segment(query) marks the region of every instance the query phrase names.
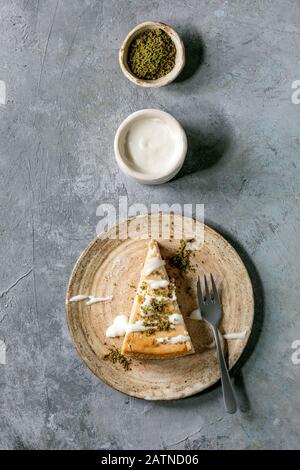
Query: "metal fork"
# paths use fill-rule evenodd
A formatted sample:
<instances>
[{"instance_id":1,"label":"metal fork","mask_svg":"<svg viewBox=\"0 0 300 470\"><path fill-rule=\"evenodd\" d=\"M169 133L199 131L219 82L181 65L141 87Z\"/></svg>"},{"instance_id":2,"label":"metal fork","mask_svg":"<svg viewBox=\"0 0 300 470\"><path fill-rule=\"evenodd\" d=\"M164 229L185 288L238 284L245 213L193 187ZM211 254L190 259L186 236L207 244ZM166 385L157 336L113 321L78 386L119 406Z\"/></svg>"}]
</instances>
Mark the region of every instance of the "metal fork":
<instances>
[{"instance_id":1,"label":"metal fork","mask_svg":"<svg viewBox=\"0 0 300 470\"><path fill-rule=\"evenodd\" d=\"M203 298L199 276L198 275L197 288L197 295L202 318L208 322L212 328L218 353L221 376L223 395L225 407L228 413L232 414L237 411L237 404L235 395L227 367L224 357L217 327L222 315L221 306L217 288L212 274L210 274L213 293L211 297L206 276L204 276L205 286L205 300Z\"/></svg>"}]
</instances>

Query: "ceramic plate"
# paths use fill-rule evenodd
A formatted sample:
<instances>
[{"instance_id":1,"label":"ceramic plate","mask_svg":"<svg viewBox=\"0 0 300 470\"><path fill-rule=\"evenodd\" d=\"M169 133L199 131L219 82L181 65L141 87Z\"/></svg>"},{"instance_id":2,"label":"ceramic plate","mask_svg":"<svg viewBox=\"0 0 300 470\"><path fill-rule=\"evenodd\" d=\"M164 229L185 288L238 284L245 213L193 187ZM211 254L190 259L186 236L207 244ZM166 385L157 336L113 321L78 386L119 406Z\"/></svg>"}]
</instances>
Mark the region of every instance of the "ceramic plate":
<instances>
[{"instance_id":1,"label":"ceramic plate","mask_svg":"<svg viewBox=\"0 0 300 470\"><path fill-rule=\"evenodd\" d=\"M68 326L73 341L81 358L94 374L110 386L126 394L149 400L167 400L183 398L200 392L219 381L220 375L216 352L209 326L203 321L192 320L187 317L197 306L196 289L196 278L198 274L213 273L220 292L223 309L223 316L220 326L221 333L247 332L243 339L223 340L223 346L230 368L235 364L242 354L251 332L254 313L254 303L252 287L248 273L238 254L228 242L214 230L204 224L204 243L201 249L192 253L191 260L193 268L182 274L167 264L167 269L170 276L175 278L179 304L196 351L195 354L180 358L164 360L148 360L132 359L131 370L125 372L121 365L102 360L103 356L113 344L120 349L123 338L106 338L105 332L117 314L125 314L129 316L140 274L147 250L147 241L143 226L148 227L149 220L153 225L163 223L166 216L157 214L130 219L109 230L105 235L92 241L80 257L73 270L68 287L66 305ZM179 246L179 241L173 238L174 231L184 218L175 214L172 218L170 238L156 237L159 242L163 258L167 260L175 253ZM103 297L113 296L112 300L88 306L85 301L68 303L68 299L79 294L86 294ZM134 238L120 239L119 235L133 223L138 224ZM194 220L192 224L201 224ZM114 234L116 238L109 238Z\"/></svg>"}]
</instances>

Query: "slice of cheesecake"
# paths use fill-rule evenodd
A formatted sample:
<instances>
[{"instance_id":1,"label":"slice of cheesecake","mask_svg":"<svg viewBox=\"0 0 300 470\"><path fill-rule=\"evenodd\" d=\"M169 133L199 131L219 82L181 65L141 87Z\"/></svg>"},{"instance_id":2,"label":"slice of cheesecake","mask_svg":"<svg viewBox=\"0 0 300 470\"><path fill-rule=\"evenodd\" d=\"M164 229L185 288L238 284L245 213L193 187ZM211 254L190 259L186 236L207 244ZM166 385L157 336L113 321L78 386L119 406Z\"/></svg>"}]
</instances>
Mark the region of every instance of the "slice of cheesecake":
<instances>
[{"instance_id":1,"label":"slice of cheesecake","mask_svg":"<svg viewBox=\"0 0 300 470\"><path fill-rule=\"evenodd\" d=\"M162 259L158 245L156 241L150 240L147 253L138 288L133 304L129 322L123 344L122 349L122 354L130 354L147 358L155 358L159 359L176 357L192 353L194 350L182 316L177 301L174 283L170 281L165 268L165 263Z\"/></svg>"}]
</instances>

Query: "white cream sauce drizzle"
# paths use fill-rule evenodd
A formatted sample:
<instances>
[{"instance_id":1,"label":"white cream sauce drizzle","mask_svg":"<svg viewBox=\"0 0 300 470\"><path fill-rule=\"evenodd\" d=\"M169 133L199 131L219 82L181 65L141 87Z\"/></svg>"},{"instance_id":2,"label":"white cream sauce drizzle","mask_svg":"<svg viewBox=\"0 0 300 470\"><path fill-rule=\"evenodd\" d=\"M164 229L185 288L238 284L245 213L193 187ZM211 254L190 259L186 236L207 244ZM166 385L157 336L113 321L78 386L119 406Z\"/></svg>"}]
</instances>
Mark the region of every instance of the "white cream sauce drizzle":
<instances>
[{"instance_id":1,"label":"white cream sauce drizzle","mask_svg":"<svg viewBox=\"0 0 300 470\"><path fill-rule=\"evenodd\" d=\"M128 324L126 331L127 332L140 332L145 331L153 328L149 326L145 326L143 321L141 320L137 320L136 322L132 324Z\"/></svg>"},{"instance_id":2,"label":"white cream sauce drizzle","mask_svg":"<svg viewBox=\"0 0 300 470\"><path fill-rule=\"evenodd\" d=\"M227 340L236 340L243 339L246 337L247 331L246 329L244 332L236 333L229 333L222 335L219 331L219 336L222 337ZM211 343L205 346L208 349L212 349L216 347L215 341L214 339Z\"/></svg>"},{"instance_id":3,"label":"white cream sauce drizzle","mask_svg":"<svg viewBox=\"0 0 300 470\"><path fill-rule=\"evenodd\" d=\"M174 290L171 297L159 296L155 296L155 297L159 302L161 301L170 302L175 301L177 300L176 295Z\"/></svg>"},{"instance_id":4,"label":"white cream sauce drizzle","mask_svg":"<svg viewBox=\"0 0 300 470\"><path fill-rule=\"evenodd\" d=\"M146 276L150 275L150 274L158 269L163 266L164 266L165 263L166 262L161 259L157 257L152 257L154 258L150 258L148 262L145 265L143 269L143 274Z\"/></svg>"},{"instance_id":5,"label":"white cream sauce drizzle","mask_svg":"<svg viewBox=\"0 0 300 470\"><path fill-rule=\"evenodd\" d=\"M241 332L226 333L222 335L224 339L231 340L235 340L244 339L246 336L248 330L247 329ZM189 316L190 319L197 320L202 320L201 312L199 308L191 312L191 313ZM208 347L213 347L214 343L213 341L210 346L209 344ZM220 333L219 333L220 335L222 334Z\"/></svg>"},{"instance_id":6,"label":"white cream sauce drizzle","mask_svg":"<svg viewBox=\"0 0 300 470\"><path fill-rule=\"evenodd\" d=\"M125 335L128 324L128 317L125 315L119 315L117 316L116 316L112 324L107 328L106 332L106 336L109 337L118 337L123 336Z\"/></svg>"},{"instance_id":7,"label":"white cream sauce drizzle","mask_svg":"<svg viewBox=\"0 0 300 470\"><path fill-rule=\"evenodd\" d=\"M162 280L149 279L151 280L147 280L148 285L153 289L158 289L167 287L169 285L169 281L168 280L160 279Z\"/></svg>"},{"instance_id":8,"label":"white cream sauce drizzle","mask_svg":"<svg viewBox=\"0 0 300 470\"><path fill-rule=\"evenodd\" d=\"M86 305L91 305L100 302L106 301L110 301L114 298L112 296L102 297L97 297L90 295L78 295L71 297L69 300L69 302L77 302L85 300L87 300Z\"/></svg>"},{"instance_id":9,"label":"white cream sauce drizzle","mask_svg":"<svg viewBox=\"0 0 300 470\"><path fill-rule=\"evenodd\" d=\"M179 336L171 337L162 337L155 339L156 343L161 344L172 344L181 343L189 341L191 341L189 336L187 335L177 335Z\"/></svg>"},{"instance_id":10,"label":"white cream sauce drizzle","mask_svg":"<svg viewBox=\"0 0 300 470\"><path fill-rule=\"evenodd\" d=\"M90 296L90 300L86 302L87 305L91 305L99 302L110 301L112 300L112 296L102 297L98 297Z\"/></svg>"},{"instance_id":11,"label":"white cream sauce drizzle","mask_svg":"<svg viewBox=\"0 0 300 470\"><path fill-rule=\"evenodd\" d=\"M154 328L150 326L145 326L143 320L138 320L134 323L128 323L128 317L124 315L118 315L114 320L111 326L107 329L106 334L107 337L115 337L124 336L128 332L140 332L148 330ZM171 324L171 328L175 328L175 325L183 324L183 318L181 314L173 314L168 316L168 318Z\"/></svg>"},{"instance_id":12,"label":"white cream sauce drizzle","mask_svg":"<svg viewBox=\"0 0 300 470\"><path fill-rule=\"evenodd\" d=\"M191 319L198 320L202 320L201 312L199 308L198 308L194 310L193 310L190 315L189 318Z\"/></svg>"},{"instance_id":13,"label":"white cream sauce drizzle","mask_svg":"<svg viewBox=\"0 0 300 470\"><path fill-rule=\"evenodd\" d=\"M175 313L170 315L169 314L168 318L171 324L177 325L185 323L183 321L183 316L181 314Z\"/></svg>"},{"instance_id":14,"label":"white cream sauce drizzle","mask_svg":"<svg viewBox=\"0 0 300 470\"><path fill-rule=\"evenodd\" d=\"M71 297L69 300L69 302L76 302L84 300L89 299L89 295L78 295Z\"/></svg>"},{"instance_id":15,"label":"white cream sauce drizzle","mask_svg":"<svg viewBox=\"0 0 300 470\"><path fill-rule=\"evenodd\" d=\"M223 334L223 338L229 340L233 340L244 339L246 337L247 331L248 330L245 330L242 332L231 333Z\"/></svg>"}]
</instances>

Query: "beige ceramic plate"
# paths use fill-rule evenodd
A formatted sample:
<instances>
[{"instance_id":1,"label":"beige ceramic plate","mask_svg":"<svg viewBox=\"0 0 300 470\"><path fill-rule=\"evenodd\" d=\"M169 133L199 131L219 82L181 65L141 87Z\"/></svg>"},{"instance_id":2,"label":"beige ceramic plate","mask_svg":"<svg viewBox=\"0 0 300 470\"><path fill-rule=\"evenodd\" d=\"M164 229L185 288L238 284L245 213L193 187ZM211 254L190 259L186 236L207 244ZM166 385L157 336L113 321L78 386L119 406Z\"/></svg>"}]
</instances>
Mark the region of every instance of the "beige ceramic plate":
<instances>
[{"instance_id":1,"label":"beige ceramic plate","mask_svg":"<svg viewBox=\"0 0 300 470\"><path fill-rule=\"evenodd\" d=\"M182 358L163 360L132 360L131 370L125 372L122 366L102 359L108 348L113 345L121 348L122 338L106 338L105 331L117 314L129 314L147 249L147 240L142 238L144 234L144 228L138 225L135 238L120 239L118 235L134 222L138 221L147 224L147 216L141 216L120 224L108 232L111 235L115 229L117 238L96 238L82 254L75 266L68 286L67 299L78 294L88 294L98 296L113 295L113 300L88 306L83 302L66 303L68 325L71 336L80 356L93 373L103 381L121 392L144 399L155 400L166 400L183 398L199 392L209 387L218 381L220 377L215 347L211 346L212 338L208 325L203 321L187 319L189 313L197 307L195 284L197 275L213 272L220 290L223 309L223 317L220 327L221 332L229 333L247 331L245 339L224 341L224 348L231 368L242 354L251 332L254 312L254 304L252 286L246 269L239 256L229 243L215 231L204 225L204 247L193 253L192 264L195 269L181 276L175 268L167 267L170 275L175 277L179 303L197 353ZM171 236L169 240L157 237L160 244L162 256L166 259L175 253L180 243ZM182 220L181 216L174 216L172 222L172 231ZM157 225L162 215L152 215L148 217Z\"/></svg>"}]
</instances>

